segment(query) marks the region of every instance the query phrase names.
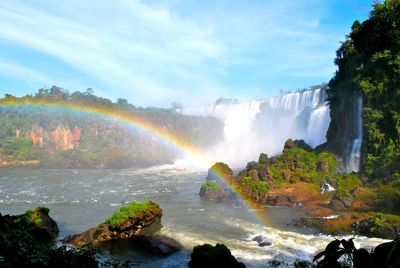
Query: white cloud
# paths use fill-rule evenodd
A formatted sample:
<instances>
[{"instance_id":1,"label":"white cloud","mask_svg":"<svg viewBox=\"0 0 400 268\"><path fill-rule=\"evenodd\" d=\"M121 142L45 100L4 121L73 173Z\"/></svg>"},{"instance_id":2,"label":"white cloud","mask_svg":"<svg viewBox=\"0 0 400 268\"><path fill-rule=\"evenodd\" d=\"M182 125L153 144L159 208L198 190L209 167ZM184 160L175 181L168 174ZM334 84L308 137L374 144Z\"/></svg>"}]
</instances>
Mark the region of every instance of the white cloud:
<instances>
[{"instance_id":1,"label":"white cloud","mask_svg":"<svg viewBox=\"0 0 400 268\"><path fill-rule=\"evenodd\" d=\"M22 80L28 82L37 82L45 84L50 82L51 78L41 73L26 67L22 66L18 64L8 62L5 60L0 58L0 72L2 76L6 76Z\"/></svg>"},{"instance_id":2,"label":"white cloud","mask_svg":"<svg viewBox=\"0 0 400 268\"><path fill-rule=\"evenodd\" d=\"M210 2L206 4L198 2L194 8L192 1L159 2L151 5L138 0L98 1L75 0L65 1L17 1L5 0L0 2L0 38L57 59L67 64L93 80L87 81L87 87L92 87L90 81L95 81L100 87L97 91L115 90L115 97L125 97L139 104L153 105L166 104L174 100L184 101L190 103L213 100L220 96L225 96L243 94L240 88L230 86L240 79L253 83L247 77L238 77L231 69L237 66L244 66L254 73L253 77L258 77L258 84L246 86L247 89L258 88L263 81L261 76L265 71L294 77L301 76L318 77L325 76L334 68L332 62L335 48L342 37L340 33L328 33L321 25L320 19L329 8L325 1L319 0L289 1L260 1L250 5L246 2ZM65 74L65 79L70 78Z\"/></svg>"}]
</instances>

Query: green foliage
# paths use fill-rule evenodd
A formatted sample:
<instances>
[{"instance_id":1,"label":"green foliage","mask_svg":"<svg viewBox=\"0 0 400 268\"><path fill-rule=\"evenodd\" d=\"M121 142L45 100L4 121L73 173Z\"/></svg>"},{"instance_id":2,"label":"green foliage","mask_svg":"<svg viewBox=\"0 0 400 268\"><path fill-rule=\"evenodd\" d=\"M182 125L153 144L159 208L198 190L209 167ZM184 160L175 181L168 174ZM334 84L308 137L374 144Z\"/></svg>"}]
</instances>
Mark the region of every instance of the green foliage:
<instances>
[{"instance_id":1,"label":"green foliage","mask_svg":"<svg viewBox=\"0 0 400 268\"><path fill-rule=\"evenodd\" d=\"M207 183L202 184L201 189L205 191L210 191L217 192L221 190L222 190L222 188L216 181L212 180L210 181L205 182Z\"/></svg>"},{"instance_id":2,"label":"green foliage","mask_svg":"<svg viewBox=\"0 0 400 268\"><path fill-rule=\"evenodd\" d=\"M389 213L400 213L400 178L396 174L394 180L390 182L382 183L381 182L377 183L376 190L377 197L375 201L377 207L379 207L381 211L383 211Z\"/></svg>"},{"instance_id":3,"label":"green foliage","mask_svg":"<svg viewBox=\"0 0 400 268\"><path fill-rule=\"evenodd\" d=\"M337 189L339 197L349 197L353 196L351 192L362 185L359 175L355 174L341 174L337 179L336 183L337 185Z\"/></svg>"},{"instance_id":4,"label":"green foliage","mask_svg":"<svg viewBox=\"0 0 400 268\"><path fill-rule=\"evenodd\" d=\"M136 213L139 212L144 212L149 209L154 208L160 208L159 204L153 201L150 200L145 202L139 203L133 203L135 202L130 203L126 206L121 207L118 211L117 211L109 218L106 221L110 226L115 227L129 219L135 219L136 217Z\"/></svg>"},{"instance_id":5,"label":"green foliage","mask_svg":"<svg viewBox=\"0 0 400 268\"><path fill-rule=\"evenodd\" d=\"M23 224L24 225L40 225L42 222L40 215L40 213L44 213L47 214L49 213L49 209L45 207L38 207L33 210L29 210L27 211L22 215L16 218L14 222Z\"/></svg>"},{"instance_id":6,"label":"green foliage","mask_svg":"<svg viewBox=\"0 0 400 268\"><path fill-rule=\"evenodd\" d=\"M327 152L316 153L314 152L309 152L297 147L293 147L293 148L285 150L282 155L274 157L272 163L269 167L269 171L274 181L279 182L286 180L293 182L297 182L299 181L312 183L320 185L326 181L326 178L334 175L336 170L336 160L334 156Z\"/></svg>"},{"instance_id":7,"label":"green foliage","mask_svg":"<svg viewBox=\"0 0 400 268\"><path fill-rule=\"evenodd\" d=\"M217 162L210 168L215 174L219 176L228 175L232 175L233 173L232 169L226 164L222 162Z\"/></svg>"},{"instance_id":8,"label":"green foliage","mask_svg":"<svg viewBox=\"0 0 400 268\"><path fill-rule=\"evenodd\" d=\"M265 195L268 191L268 184L264 181L257 181L247 176L243 178L241 182L241 186L242 188L246 187L250 187L251 189L253 194L260 195Z\"/></svg>"},{"instance_id":9,"label":"green foliage","mask_svg":"<svg viewBox=\"0 0 400 268\"><path fill-rule=\"evenodd\" d=\"M168 162L181 154L175 147L167 144L161 139L147 134L140 129L130 127L137 122L142 122L151 129L156 127L162 136L173 137L181 142L201 147L210 146L223 139L223 123L216 118L206 117L186 116L168 109L136 107L123 99L119 99L114 103L107 99L95 96L93 90L89 89L84 92L75 92L70 94L68 90L55 86L49 89L40 89L34 97L29 95L19 98L9 95L0 99L0 160L16 161L38 160L43 167L72 168L116 168L138 166L147 166ZM72 131L77 127L80 131L80 142L72 149L60 149L53 139L56 128L64 128ZM32 144L32 133L36 134L44 142L41 144ZM120 118L129 119L127 125L111 118ZM99 114L107 114L105 117ZM76 111L77 106L80 112ZM86 110L95 112L85 112Z\"/></svg>"},{"instance_id":10,"label":"green foliage","mask_svg":"<svg viewBox=\"0 0 400 268\"><path fill-rule=\"evenodd\" d=\"M400 87L400 2L396 0L387 0L382 4L376 4L368 19L362 23L356 21L353 25L351 32L338 50L335 62L338 66L338 70L334 78L329 82L328 98L331 110L331 124L327 136L329 148L338 153L345 152L345 144L341 141L351 139L353 123L352 108L354 104L354 96L361 94L363 98L363 124L364 132L362 154L362 168L367 175L376 178L390 178L400 170Z\"/></svg>"},{"instance_id":11,"label":"green foliage","mask_svg":"<svg viewBox=\"0 0 400 268\"><path fill-rule=\"evenodd\" d=\"M89 268L100 267L95 255L97 253L91 248L78 249L68 248L64 246L60 247L56 247L52 244L40 241L31 232L32 229L25 226L20 223L15 224L11 223L4 224L4 219L0 214L0 225L2 226L0 229L0 266L5 268L20 267L77 267L85 267ZM32 211L28 211L23 215L31 214L39 211L44 212L48 212L48 209L44 208L38 208Z\"/></svg>"},{"instance_id":12,"label":"green foliage","mask_svg":"<svg viewBox=\"0 0 400 268\"><path fill-rule=\"evenodd\" d=\"M396 227L400 227L400 216L396 215L380 213L376 213L373 217L372 219L375 226L377 226L373 228L384 227L388 227L392 228L396 226Z\"/></svg>"},{"instance_id":13,"label":"green foliage","mask_svg":"<svg viewBox=\"0 0 400 268\"><path fill-rule=\"evenodd\" d=\"M31 138L19 137L7 137L0 141L0 155L3 155L5 159L10 160L17 160L24 161L28 160L37 159L38 155L38 149L33 146Z\"/></svg>"}]
</instances>

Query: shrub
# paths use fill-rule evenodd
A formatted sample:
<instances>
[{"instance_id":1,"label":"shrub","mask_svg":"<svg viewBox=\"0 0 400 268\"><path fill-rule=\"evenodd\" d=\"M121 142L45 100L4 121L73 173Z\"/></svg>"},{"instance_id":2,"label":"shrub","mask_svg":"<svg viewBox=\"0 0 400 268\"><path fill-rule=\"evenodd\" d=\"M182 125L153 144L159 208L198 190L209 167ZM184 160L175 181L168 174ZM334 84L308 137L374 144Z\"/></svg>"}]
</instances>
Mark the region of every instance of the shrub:
<instances>
[{"instance_id":1,"label":"shrub","mask_svg":"<svg viewBox=\"0 0 400 268\"><path fill-rule=\"evenodd\" d=\"M26 213L22 215L15 219L16 224L17 223L21 223L27 225L40 225L42 222L39 212L41 212L47 214L49 213L49 209L45 207L38 207L33 210L29 210L25 212Z\"/></svg>"},{"instance_id":2,"label":"shrub","mask_svg":"<svg viewBox=\"0 0 400 268\"><path fill-rule=\"evenodd\" d=\"M264 195L265 194L268 192L268 186L266 182L264 181L256 181L247 176L245 177L244 177L241 183L242 188L243 187L250 186L252 190L253 193L256 193Z\"/></svg>"},{"instance_id":3,"label":"shrub","mask_svg":"<svg viewBox=\"0 0 400 268\"><path fill-rule=\"evenodd\" d=\"M121 207L120 210L117 211L109 218L106 221L109 225L114 227L117 226L125 221L129 219L133 219L136 217L136 213L139 212L144 212L149 209L152 208L160 208L159 204L150 200L145 202L139 203L131 203L126 206Z\"/></svg>"},{"instance_id":4,"label":"shrub","mask_svg":"<svg viewBox=\"0 0 400 268\"><path fill-rule=\"evenodd\" d=\"M359 176L354 174L341 174L338 179L337 182L337 187L338 195L341 197L350 197L352 196L351 191L352 191L363 184L362 183Z\"/></svg>"},{"instance_id":5,"label":"shrub","mask_svg":"<svg viewBox=\"0 0 400 268\"><path fill-rule=\"evenodd\" d=\"M222 188L216 181L212 180L207 182L203 184L202 183L201 189L204 191L211 191L216 192L222 190Z\"/></svg>"}]
</instances>

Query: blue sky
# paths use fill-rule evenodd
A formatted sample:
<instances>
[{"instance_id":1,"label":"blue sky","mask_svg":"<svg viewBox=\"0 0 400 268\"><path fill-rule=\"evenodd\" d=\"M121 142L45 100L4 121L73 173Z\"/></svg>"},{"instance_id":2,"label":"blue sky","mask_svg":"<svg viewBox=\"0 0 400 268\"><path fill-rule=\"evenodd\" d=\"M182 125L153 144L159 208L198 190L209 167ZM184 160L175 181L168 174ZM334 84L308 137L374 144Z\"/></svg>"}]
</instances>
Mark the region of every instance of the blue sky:
<instances>
[{"instance_id":1,"label":"blue sky","mask_svg":"<svg viewBox=\"0 0 400 268\"><path fill-rule=\"evenodd\" d=\"M155 1L123 0L116 1L102 0L66 0L62 1L2 0L0 4L0 95L11 93L18 96L35 93L38 88L58 85L72 91L93 88L96 94L113 99L124 97L135 105L168 107L172 101L178 101L188 106L212 103L219 97L230 97L242 100L257 99L279 94L279 90L294 90L329 81L336 69L333 63L335 52L355 19L365 20L372 7L372 0L285 0L240 1L188 0Z\"/></svg>"}]
</instances>

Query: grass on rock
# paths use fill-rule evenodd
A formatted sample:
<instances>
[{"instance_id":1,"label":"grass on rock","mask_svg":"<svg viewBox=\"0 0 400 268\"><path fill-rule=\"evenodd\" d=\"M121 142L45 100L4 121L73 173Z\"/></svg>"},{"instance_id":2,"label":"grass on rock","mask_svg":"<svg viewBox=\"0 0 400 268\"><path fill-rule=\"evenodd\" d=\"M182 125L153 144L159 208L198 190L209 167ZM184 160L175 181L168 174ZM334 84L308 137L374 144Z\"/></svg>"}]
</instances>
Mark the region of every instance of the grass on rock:
<instances>
[{"instance_id":1,"label":"grass on rock","mask_svg":"<svg viewBox=\"0 0 400 268\"><path fill-rule=\"evenodd\" d=\"M150 200L145 202L140 203L136 203L134 202L130 203L126 206L121 207L119 210L114 213L111 217L106 220L106 223L113 227L117 226L129 219L133 219L136 217L136 213L139 212L144 212L149 209L154 208L160 208L159 204L153 201Z\"/></svg>"}]
</instances>

